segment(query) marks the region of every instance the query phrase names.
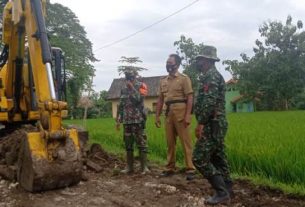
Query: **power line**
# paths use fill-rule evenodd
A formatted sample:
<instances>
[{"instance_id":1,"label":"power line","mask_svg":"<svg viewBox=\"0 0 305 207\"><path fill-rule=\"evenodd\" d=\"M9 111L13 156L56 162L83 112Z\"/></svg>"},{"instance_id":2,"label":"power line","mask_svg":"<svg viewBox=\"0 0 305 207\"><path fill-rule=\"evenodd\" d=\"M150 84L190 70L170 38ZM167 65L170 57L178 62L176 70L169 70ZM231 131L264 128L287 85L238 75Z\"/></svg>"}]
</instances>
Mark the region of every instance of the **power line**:
<instances>
[{"instance_id":1,"label":"power line","mask_svg":"<svg viewBox=\"0 0 305 207\"><path fill-rule=\"evenodd\" d=\"M126 40L148 29L164 21L177 14L190 7L196 3L200 1L201 0L196 0L194 1L180 9L169 15L147 26L133 33L115 41L111 43L105 45L99 48L94 51L95 52L102 49L110 47L116 44Z\"/></svg>"}]
</instances>

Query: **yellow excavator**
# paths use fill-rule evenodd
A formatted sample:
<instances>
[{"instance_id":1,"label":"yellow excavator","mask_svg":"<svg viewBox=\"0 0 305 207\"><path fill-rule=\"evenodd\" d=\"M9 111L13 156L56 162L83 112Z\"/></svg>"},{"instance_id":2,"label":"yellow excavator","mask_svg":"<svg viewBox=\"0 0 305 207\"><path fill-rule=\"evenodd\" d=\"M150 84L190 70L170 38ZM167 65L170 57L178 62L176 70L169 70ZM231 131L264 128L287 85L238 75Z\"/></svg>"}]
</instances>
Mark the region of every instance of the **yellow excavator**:
<instances>
[{"instance_id":1,"label":"yellow excavator","mask_svg":"<svg viewBox=\"0 0 305 207\"><path fill-rule=\"evenodd\" d=\"M82 174L82 165L80 144L78 131L75 129L67 129L63 127L62 118L67 115L67 104L64 100L64 81L62 70L63 63L62 52L59 48L51 48L48 39L45 22L46 4L46 0L9 0L6 5L3 12L3 40L4 47L0 57L0 123L13 134L14 129L25 124L33 124L32 128L25 130L20 143L18 143L18 155L16 163L17 180L22 187L26 190L32 192L42 191L65 187L76 184L81 180Z\"/></svg>"}]
</instances>

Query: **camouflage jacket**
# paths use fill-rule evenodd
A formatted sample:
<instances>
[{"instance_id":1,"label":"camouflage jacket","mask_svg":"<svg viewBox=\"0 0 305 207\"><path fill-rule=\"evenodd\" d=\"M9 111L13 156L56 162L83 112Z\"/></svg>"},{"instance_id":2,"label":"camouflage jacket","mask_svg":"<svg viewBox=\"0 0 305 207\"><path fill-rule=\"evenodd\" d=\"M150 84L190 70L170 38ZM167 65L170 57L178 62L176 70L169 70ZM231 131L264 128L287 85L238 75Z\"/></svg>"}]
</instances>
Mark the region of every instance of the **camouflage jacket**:
<instances>
[{"instance_id":1,"label":"camouflage jacket","mask_svg":"<svg viewBox=\"0 0 305 207\"><path fill-rule=\"evenodd\" d=\"M142 123L145 121L144 106L144 97L140 94L139 90L142 84L142 82L136 81L134 85L134 89L130 89L125 86L121 91L120 100L118 107L118 112L117 116L119 121L124 124L129 124Z\"/></svg>"},{"instance_id":2,"label":"camouflage jacket","mask_svg":"<svg viewBox=\"0 0 305 207\"><path fill-rule=\"evenodd\" d=\"M198 124L206 124L210 120L214 118L218 118L225 119L225 82L222 76L214 66L205 73L202 73L199 78L199 87L196 101L195 106L195 113Z\"/></svg>"}]
</instances>

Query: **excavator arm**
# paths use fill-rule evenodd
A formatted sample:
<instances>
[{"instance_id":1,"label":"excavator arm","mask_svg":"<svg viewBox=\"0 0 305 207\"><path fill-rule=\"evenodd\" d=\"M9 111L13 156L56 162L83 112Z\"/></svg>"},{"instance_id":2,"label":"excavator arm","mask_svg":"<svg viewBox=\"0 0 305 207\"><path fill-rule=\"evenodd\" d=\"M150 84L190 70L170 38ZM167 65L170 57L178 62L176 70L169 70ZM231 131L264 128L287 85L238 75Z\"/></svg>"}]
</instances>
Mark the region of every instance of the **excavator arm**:
<instances>
[{"instance_id":1,"label":"excavator arm","mask_svg":"<svg viewBox=\"0 0 305 207\"><path fill-rule=\"evenodd\" d=\"M48 39L44 17L45 17L45 0L11 0L5 5L3 16L3 42L8 53L6 63L1 69L0 74L0 94L1 98L0 105L0 122L8 127L20 123L36 123L36 129L30 132L26 132L21 144L17 165L17 178L21 186L25 189L32 192L47 190L64 187L78 183L81 178L82 169L80 147L77 129L65 129L62 124L62 114L67 114L67 103L59 100L59 93L56 92L52 70L52 51Z\"/></svg>"}]
</instances>

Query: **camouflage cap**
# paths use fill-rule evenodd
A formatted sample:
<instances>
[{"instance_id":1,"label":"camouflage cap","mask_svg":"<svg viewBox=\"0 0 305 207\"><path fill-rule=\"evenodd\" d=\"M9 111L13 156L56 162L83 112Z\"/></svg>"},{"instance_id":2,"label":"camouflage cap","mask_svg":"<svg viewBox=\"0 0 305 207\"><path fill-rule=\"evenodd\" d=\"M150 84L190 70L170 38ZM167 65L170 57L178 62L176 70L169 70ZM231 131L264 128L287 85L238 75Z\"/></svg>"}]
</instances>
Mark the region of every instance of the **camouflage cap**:
<instances>
[{"instance_id":1,"label":"camouflage cap","mask_svg":"<svg viewBox=\"0 0 305 207\"><path fill-rule=\"evenodd\" d=\"M200 55L197 56L196 59L201 58L205 58L215 60L217 62L221 60L217 57L217 49L213 46L204 46L200 54Z\"/></svg>"}]
</instances>

